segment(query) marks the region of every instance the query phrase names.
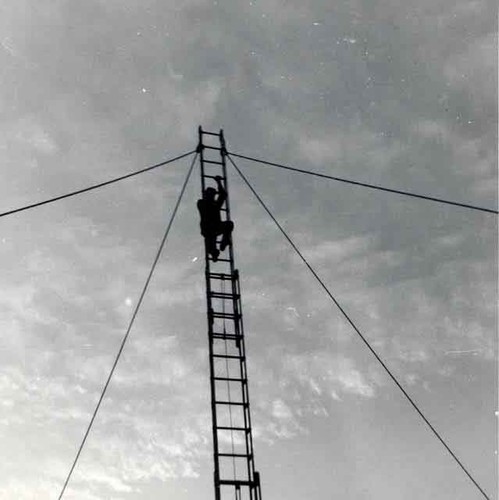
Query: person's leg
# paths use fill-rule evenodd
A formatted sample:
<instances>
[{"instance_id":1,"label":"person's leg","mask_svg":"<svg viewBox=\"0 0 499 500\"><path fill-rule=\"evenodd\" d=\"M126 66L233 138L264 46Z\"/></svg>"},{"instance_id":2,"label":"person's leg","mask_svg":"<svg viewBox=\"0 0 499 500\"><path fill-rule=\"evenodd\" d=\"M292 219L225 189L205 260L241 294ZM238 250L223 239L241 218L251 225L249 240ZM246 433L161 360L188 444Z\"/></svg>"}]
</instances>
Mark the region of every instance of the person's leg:
<instances>
[{"instance_id":1,"label":"person's leg","mask_svg":"<svg viewBox=\"0 0 499 500\"><path fill-rule=\"evenodd\" d=\"M222 222L222 240L220 246L220 251L224 251L227 246L229 245L232 231L233 231L234 225L232 221L226 221Z\"/></svg>"},{"instance_id":2,"label":"person's leg","mask_svg":"<svg viewBox=\"0 0 499 500\"><path fill-rule=\"evenodd\" d=\"M210 233L206 235L205 236L206 244L208 253L212 256L212 257L215 262L218 258L220 252L218 251L216 243L216 233Z\"/></svg>"}]
</instances>

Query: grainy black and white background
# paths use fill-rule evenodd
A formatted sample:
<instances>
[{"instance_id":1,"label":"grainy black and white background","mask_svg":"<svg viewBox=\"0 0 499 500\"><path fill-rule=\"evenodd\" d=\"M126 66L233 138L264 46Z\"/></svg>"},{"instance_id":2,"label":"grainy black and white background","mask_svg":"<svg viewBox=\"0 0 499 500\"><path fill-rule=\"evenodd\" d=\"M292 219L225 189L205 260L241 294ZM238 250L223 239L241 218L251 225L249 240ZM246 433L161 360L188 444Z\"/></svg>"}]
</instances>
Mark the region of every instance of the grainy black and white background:
<instances>
[{"instance_id":1,"label":"grainy black and white background","mask_svg":"<svg viewBox=\"0 0 499 500\"><path fill-rule=\"evenodd\" d=\"M213 131L224 127L230 150L356 180L497 208L497 16L493 0L288 0L183 0L2 0L0 7L0 212L31 203L141 168L195 148L198 123ZM466 466L493 499L497 494L497 216L307 177L241 161L237 162L338 299ZM0 219L0 500L49 500L57 498L126 328L186 172L189 160L77 197ZM230 175L236 257L241 269L256 457L265 499L425 500L474 500L482 497L394 386L235 175ZM193 176L147 296L65 497L74 500L212 499L212 461L202 243L195 206L200 180Z\"/></svg>"}]
</instances>

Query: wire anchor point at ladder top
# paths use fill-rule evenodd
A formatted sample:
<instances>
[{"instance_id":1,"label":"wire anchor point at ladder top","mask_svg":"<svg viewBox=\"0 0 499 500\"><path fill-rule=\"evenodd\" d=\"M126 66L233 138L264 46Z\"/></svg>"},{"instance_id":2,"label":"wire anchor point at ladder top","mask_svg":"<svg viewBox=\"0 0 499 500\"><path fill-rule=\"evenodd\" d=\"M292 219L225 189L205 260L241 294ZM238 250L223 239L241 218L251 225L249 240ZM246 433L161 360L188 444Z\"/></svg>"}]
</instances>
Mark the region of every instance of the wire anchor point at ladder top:
<instances>
[{"instance_id":1,"label":"wire anchor point at ladder top","mask_svg":"<svg viewBox=\"0 0 499 500\"><path fill-rule=\"evenodd\" d=\"M201 220L200 227L205 244L205 268L210 374L211 405L214 457L214 476L215 500L261 500L260 476L255 469L247 374L239 274L235 266L232 234L234 227L230 214L229 192L226 168L226 150L223 130L218 133L208 132L199 127L199 142L197 150L200 156L202 193L197 205Z\"/></svg>"}]
</instances>

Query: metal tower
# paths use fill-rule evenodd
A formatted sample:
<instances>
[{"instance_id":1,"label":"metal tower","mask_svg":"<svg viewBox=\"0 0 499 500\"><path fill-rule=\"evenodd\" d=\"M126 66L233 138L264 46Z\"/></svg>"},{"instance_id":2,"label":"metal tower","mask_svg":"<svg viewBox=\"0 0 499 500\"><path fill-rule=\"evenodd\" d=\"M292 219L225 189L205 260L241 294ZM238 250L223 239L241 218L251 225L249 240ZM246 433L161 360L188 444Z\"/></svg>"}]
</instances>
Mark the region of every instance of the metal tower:
<instances>
[{"instance_id":1,"label":"metal tower","mask_svg":"<svg viewBox=\"0 0 499 500\"><path fill-rule=\"evenodd\" d=\"M234 262L232 237L229 245L215 262L209 254L205 243L205 266L210 372L212 421L214 456L214 474L215 500L261 500L261 491L259 474L255 470L249 400L239 275ZM206 187L215 186L214 178L219 175L222 179L222 184L227 193L227 197L221 209L222 220L231 221L226 168L226 151L223 130L218 133L206 132L199 126L199 139L198 152L200 156L202 194ZM206 137L207 143L202 142Z\"/></svg>"}]
</instances>

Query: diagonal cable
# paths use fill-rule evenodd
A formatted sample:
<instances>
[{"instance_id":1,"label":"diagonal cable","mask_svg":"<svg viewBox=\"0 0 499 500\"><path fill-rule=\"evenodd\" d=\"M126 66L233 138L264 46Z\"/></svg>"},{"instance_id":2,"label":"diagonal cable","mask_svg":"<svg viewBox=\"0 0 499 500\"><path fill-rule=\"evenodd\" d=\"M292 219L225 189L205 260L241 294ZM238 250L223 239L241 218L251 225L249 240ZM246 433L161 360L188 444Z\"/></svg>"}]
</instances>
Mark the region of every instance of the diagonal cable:
<instances>
[{"instance_id":1,"label":"diagonal cable","mask_svg":"<svg viewBox=\"0 0 499 500\"><path fill-rule=\"evenodd\" d=\"M311 171L288 166L242 155L230 152L228 154L236 157L252 161L266 165L306 174L349 184L396 194L417 198L449 205L495 214L499 214L499 211L491 209L463 203L430 196L417 194L412 192L388 188L377 185L355 181L344 178L333 176Z\"/></svg>"},{"instance_id":2,"label":"diagonal cable","mask_svg":"<svg viewBox=\"0 0 499 500\"><path fill-rule=\"evenodd\" d=\"M425 416L419 408L416 403L406 391L385 363L377 353L371 346L369 342L361 332L350 317L332 294L324 283L291 239L263 201L229 155L229 159L245 183L284 236L330 298L334 303L351 326L384 369L406 398L428 427L441 443L480 492L486 500L491 500L484 491L437 431Z\"/></svg>"},{"instance_id":3,"label":"diagonal cable","mask_svg":"<svg viewBox=\"0 0 499 500\"><path fill-rule=\"evenodd\" d=\"M58 498L58 500L61 500L74 470L98 412L115 370L141 305L164 247L170 230L190 177L196 160L198 155L196 154L192 162L182 187L168 224L152 265L148 276L146 280L127 329L125 336L124 336L117 354L92 416L76 455Z\"/></svg>"},{"instance_id":4,"label":"diagonal cable","mask_svg":"<svg viewBox=\"0 0 499 500\"><path fill-rule=\"evenodd\" d=\"M120 181L146 172L160 167L181 159L195 153L195 150L183 154L176 157L162 162L125 175L84 188L42 201L0 213L0 218L31 209L35 208L83 193L103 187Z\"/></svg>"}]
</instances>

